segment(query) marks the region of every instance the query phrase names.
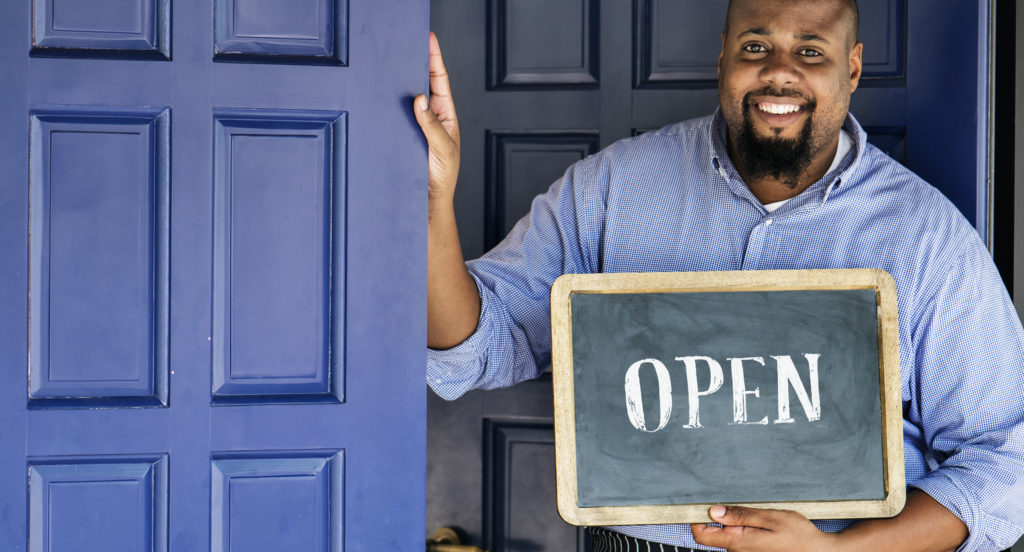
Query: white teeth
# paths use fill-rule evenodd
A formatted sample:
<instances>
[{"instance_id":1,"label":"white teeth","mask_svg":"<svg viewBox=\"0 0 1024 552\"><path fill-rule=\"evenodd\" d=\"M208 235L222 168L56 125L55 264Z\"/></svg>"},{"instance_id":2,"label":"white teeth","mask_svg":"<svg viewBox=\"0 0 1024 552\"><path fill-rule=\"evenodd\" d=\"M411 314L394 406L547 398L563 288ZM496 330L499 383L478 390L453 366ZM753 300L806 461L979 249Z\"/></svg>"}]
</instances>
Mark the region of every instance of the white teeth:
<instances>
[{"instance_id":1,"label":"white teeth","mask_svg":"<svg viewBox=\"0 0 1024 552\"><path fill-rule=\"evenodd\" d=\"M796 112L801 110L801 107L797 105L787 104L759 103L758 106L760 110L772 114L787 114Z\"/></svg>"}]
</instances>

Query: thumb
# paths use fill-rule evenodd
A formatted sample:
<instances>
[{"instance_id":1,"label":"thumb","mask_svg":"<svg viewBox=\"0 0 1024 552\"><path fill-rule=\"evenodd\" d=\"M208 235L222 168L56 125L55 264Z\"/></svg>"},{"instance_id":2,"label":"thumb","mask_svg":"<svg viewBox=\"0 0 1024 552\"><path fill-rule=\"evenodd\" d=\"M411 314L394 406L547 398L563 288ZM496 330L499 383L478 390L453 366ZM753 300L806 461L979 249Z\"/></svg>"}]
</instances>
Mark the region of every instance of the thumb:
<instances>
[{"instance_id":1,"label":"thumb","mask_svg":"<svg viewBox=\"0 0 1024 552\"><path fill-rule=\"evenodd\" d=\"M414 99L413 105L413 109L415 117L430 146L435 148L444 143L452 140L451 138L436 114L430 110L428 101L425 95L421 94Z\"/></svg>"}]
</instances>

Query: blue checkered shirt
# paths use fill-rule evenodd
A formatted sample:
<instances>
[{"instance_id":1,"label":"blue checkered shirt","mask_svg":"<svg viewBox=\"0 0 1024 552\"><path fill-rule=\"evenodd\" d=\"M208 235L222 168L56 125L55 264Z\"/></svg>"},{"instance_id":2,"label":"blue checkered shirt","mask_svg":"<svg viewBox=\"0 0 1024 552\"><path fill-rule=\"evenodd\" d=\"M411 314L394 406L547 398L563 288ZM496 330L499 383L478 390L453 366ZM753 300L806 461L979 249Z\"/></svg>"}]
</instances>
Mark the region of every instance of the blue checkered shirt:
<instances>
[{"instance_id":1,"label":"blue checkered shirt","mask_svg":"<svg viewBox=\"0 0 1024 552\"><path fill-rule=\"evenodd\" d=\"M770 215L746 186L727 155L724 121L718 113L621 141L571 166L497 247L479 259L467 263L483 302L477 331L455 349L428 352L427 382L441 396L451 400L472 389L505 387L538 375L550 362L549 292L553 280L563 273L879 268L891 273L897 284L906 472L908 484L932 496L967 524L969 537L960 550L996 551L1009 548L1024 531L1024 338L1024 332L990 256L975 230L940 192L866 142L866 135L851 114L843 126L853 139L853 147L835 169ZM697 548L687 525L614 526L613 530L650 540ZM851 521L816 521L821 530L839 531Z\"/></svg>"}]
</instances>

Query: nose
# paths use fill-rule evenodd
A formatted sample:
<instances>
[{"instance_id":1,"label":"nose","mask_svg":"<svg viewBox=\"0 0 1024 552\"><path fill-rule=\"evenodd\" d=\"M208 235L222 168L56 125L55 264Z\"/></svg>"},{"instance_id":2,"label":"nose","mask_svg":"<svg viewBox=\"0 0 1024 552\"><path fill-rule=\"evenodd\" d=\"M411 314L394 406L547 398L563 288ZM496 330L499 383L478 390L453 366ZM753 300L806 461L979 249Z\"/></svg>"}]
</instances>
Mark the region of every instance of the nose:
<instances>
[{"instance_id":1,"label":"nose","mask_svg":"<svg viewBox=\"0 0 1024 552\"><path fill-rule=\"evenodd\" d=\"M761 71L761 79L767 83L782 87L793 85L801 79L801 74L793 59L784 52L771 52L765 60L765 63Z\"/></svg>"}]
</instances>

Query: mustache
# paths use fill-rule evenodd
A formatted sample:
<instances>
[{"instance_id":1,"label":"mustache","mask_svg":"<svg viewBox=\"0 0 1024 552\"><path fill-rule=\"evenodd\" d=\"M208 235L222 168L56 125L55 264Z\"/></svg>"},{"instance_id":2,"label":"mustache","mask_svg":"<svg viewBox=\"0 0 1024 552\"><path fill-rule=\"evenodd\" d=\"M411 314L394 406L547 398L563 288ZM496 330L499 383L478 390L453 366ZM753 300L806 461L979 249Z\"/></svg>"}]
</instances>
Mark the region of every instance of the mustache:
<instances>
[{"instance_id":1,"label":"mustache","mask_svg":"<svg viewBox=\"0 0 1024 552\"><path fill-rule=\"evenodd\" d=\"M796 98L806 102L805 110L812 113L816 107L816 101L797 91L789 88L778 88L770 86L765 86L763 88L746 93L742 100L744 109L749 108L753 103L751 99L754 96L770 96Z\"/></svg>"}]
</instances>

